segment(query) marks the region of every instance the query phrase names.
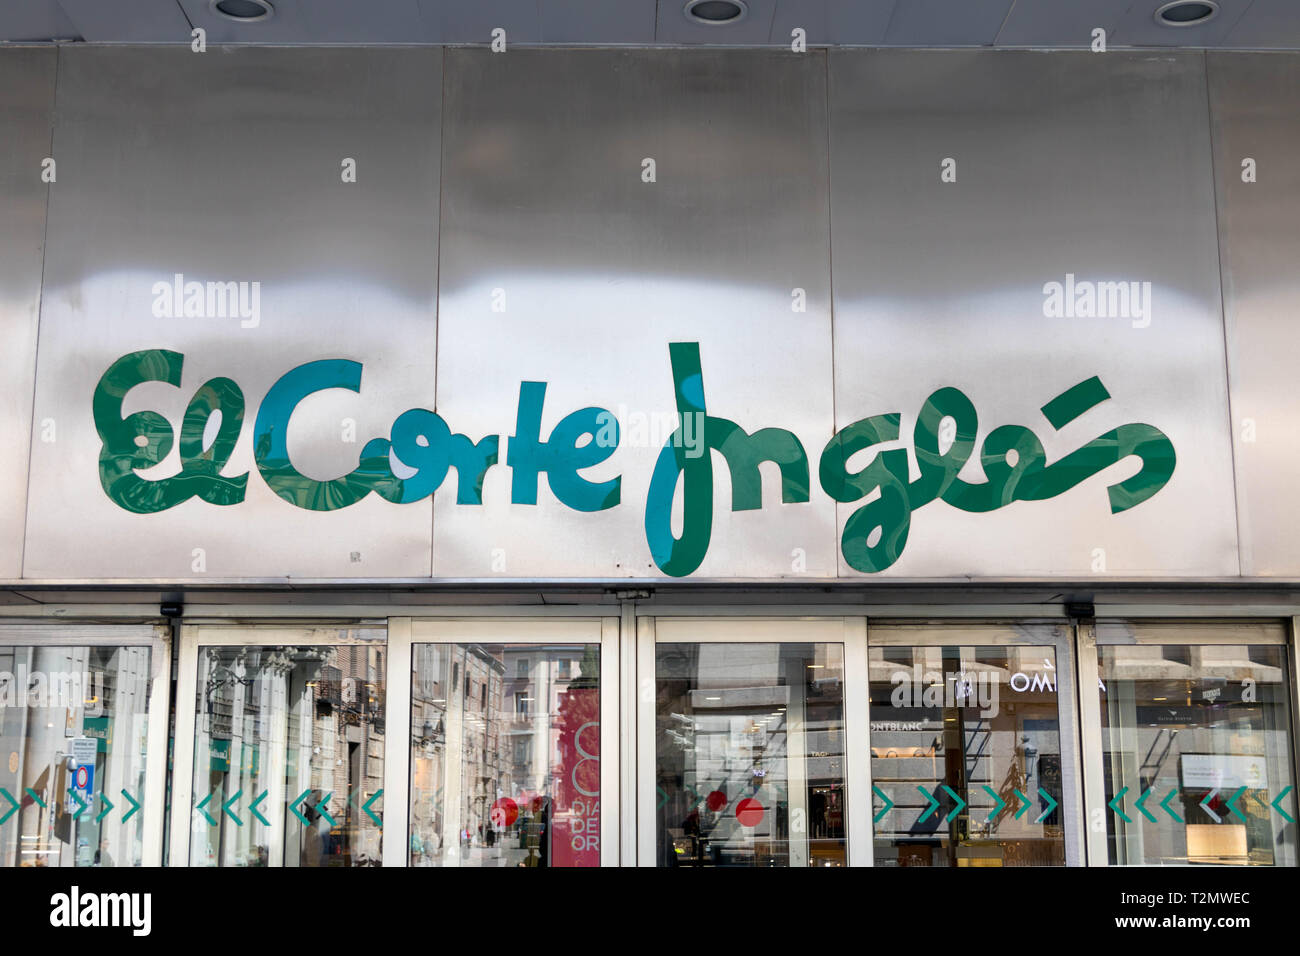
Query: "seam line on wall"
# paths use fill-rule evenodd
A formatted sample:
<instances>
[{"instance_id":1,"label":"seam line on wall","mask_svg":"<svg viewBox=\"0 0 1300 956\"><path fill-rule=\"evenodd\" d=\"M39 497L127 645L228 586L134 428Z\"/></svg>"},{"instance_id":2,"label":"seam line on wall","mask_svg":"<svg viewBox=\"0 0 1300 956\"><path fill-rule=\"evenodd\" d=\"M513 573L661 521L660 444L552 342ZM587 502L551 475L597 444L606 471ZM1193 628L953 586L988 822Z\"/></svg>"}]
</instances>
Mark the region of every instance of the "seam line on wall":
<instances>
[{"instance_id":1,"label":"seam line on wall","mask_svg":"<svg viewBox=\"0 0 1300 956\"><path fill-rule=\"evenodd\" d=\"M435 231L435 279L433 292L434 344L433 366L434 370L434 411L438 414L439 406L438 395L441 381L440 368L440 341L441 259L443 250L441 236L441 224L444 206L443 185L445 171L446 109L446 65L448 50L444 48L439 52L438 183L437 194L438 207L434 225ZM434 561L436 526L436 503L431 495L430 502L430 550L427 575L432 579L434 575Z\"/></svg>"},{"instance_id":2,"label":"seam line on wall","mask_svg":"<svg viewBox=\"0 0 1300 956\"><path fill-rule=\"evenodd\" d=\"M1223 262L1223 236L1220 218L1218 167L1215 156L1216 144L1213 97L1209 74L1209 51L1202 51L1202 62L1207 112L1207 133L1213 205L1216 260L1218 269L1220 330L1223 344L1223 364L1225 391L1225 410L1227 415L1233 506L1233 516L1236 541L1235 553L1236 575L1240 577L1244 575L1243 553L1246 549L1241 518L1243 504L1238 477L1240 460L1237 453L1238 449L1233 402L1232 369L1228 331L1229 318L1226 304L1225 281ZM1254 565L1253 551L1249 556L1250 565Z\"/></svg>"},{"instance_id":3,"label":"seam line on wall","mask_svg":"<svg viewBox=\"0 0 1300 956\"><path fill-rule=\"evenodd\" d=\"M51 186L57 183L57 160L55 156L54 143L61 61L61 47L56 45L54 49L53 81L49 102L49 157L55 160L55 182L46 184L41 251L40 277L37 292L35 340L33 347L31 405L28 452L23 500L24 507L22 522L23 532L18 571L20 578L26 578L26 549L28 541L31 511L32 463L37 436L36 427L37 405L42 317L45 301L45 269L48 256L48 226L53 193Z\"/></svg>"},{"instance_id":4,"label":"seam line on wall","mask_svg":"<svg viewBox=\"0 0 1300 956\"><path fill-rule=\"evenodd\" d=\"M833 441L838 431L838 423L835 334L836 330L836 299L834 277L834 264L833 217L834 213L833 186L831 80L830 68L833 51L827 49L824 53L824 118L826 130L826 158L827 258L829 338L830 342L830 384L832 415L830 434L826 440ZM841 577L839 542L838 502L832 502L832 515L831 552L834 557L835 579Z\"/></svg>"}]
</instances>

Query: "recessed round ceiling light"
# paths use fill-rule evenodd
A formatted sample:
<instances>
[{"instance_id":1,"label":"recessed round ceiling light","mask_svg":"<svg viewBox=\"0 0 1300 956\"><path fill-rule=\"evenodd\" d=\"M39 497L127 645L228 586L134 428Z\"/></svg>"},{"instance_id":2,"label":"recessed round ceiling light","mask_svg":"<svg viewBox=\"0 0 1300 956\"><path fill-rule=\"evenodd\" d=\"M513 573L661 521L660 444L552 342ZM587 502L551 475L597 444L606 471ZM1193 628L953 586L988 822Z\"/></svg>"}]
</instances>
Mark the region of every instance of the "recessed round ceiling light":
<instances>
[{"instance_id":1,"label":"recessed round ceiling light","mask_svg":"<svg viewBox=\"0 0 1300 956\"><path fill-rule=\"evenodd\" d=\"M1212 0L1175 0L1159 7L1154 14L1156 22L1166 26L1191 26L1202 25L1214 17L1218 11L1218 4Z\"/></svg>"},{"instance_id":2,"label":"recessed round ceiling light","mask_svg":"<svg viewBox=\"0 0 1300 956\"><path fill-rule=\"evenodd\" d=\"M274 13L274 9L267 0L212 0L211 7L217 14L228 19L244 22L251 22L269 19Z\"/></svg>"},{"instance_id":3,"label":"recessed round ceiling light","mask_svg":"<svg viewBox=\"0 0 1300 956\"><path fill-rule=\"evenodd\" d=\"M736 23L746 16L748 8L744 0L688 0L684 9L685 16L693 22L716 26Z\"/></svg>"}]
</instances>

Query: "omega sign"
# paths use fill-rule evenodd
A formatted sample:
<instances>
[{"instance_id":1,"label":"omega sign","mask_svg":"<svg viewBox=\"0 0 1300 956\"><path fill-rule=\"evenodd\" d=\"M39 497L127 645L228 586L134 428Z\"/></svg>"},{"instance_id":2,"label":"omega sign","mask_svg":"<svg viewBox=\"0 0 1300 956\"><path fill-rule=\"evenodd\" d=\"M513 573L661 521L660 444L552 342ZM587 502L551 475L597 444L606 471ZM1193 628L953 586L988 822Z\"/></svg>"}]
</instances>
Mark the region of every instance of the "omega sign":
<instances>
[{"instance_id":1,"label":"omega sign","mask_svg":"<svg viewBox=\"0 0 1300 956\"><path fill-rule=\"evenodd\" d=\"M848 518L840 543L845 562L860 572L879 572L893 565L905 550L913 513L936 499L968 513L990 512L1016 502L1052 499L1126 457L1140 459L1138 471L1106 488L1112 514L1137 506L1161 490L1175 471L1175 448L1163 432L1147 423L1120 424L1051 463L1031 428L1009 423L990 430L977 452L984 481L969 481L957 476L976 452L978 415L970 399L955 387L940 387L922 404L910 439L920 477L910 478L907 448L878 446L900 440L901 413L887 412L859 420L838 431L820 451L818 477L822 490L838 503L864 502ZM100 441L99 476L104 493L119 507L139 515L160 512L195 497L220 508L241 503L250 475L224 473L239 436L247 407L239 384L227 377L213 378L197 388L178 426L153 410L123 416L123 402L132 388L149 381L180 385L184 355L151 348L124 355L106 370L93 393L93 417ZM484 475L500 463L501 437L459 435L435 412L415 407L396 418L388 436L368 440L353 471L325 481L298 472L286 448L289 420L304 397L328 388L361 392L362 364L344 358L300 364L278 379L261 402L253 426L254 459L262 480L290 506L313 511L341 510L372 494L401 505L434 495L454 467L457 473L456 503L471 507L482 504ZM808 502L811 484L809 455L793 432L776 426L749 431L738 423L708 413L698 342L669 344L678 425L659 452L644 505L644 533L655 565L669 576L689 576L705 559L713 529L715 451L730 473L732 511L757 510L763 506L759 464L777 464L783 503ZM619 423L612 412L592 406L571 412L544 438L540 432L547 382L523 381L519 387L514 433L506 439L504 466L511 470L511 504L534 507L541 474L558 500L578 512L597 512L621 506L621 477L593 483L580 472L607 459L620 444ZM1095 375L1070 387L1040 407L1048 425L1056 431L1111 397ZM178 441L181 466L172 476L149 480L136 473L160 464ZM681 535L673 532L672 513L679 483L682 489ZM849 470L850 457L876 447L875 455L862 469Z\"/></svg>"}]
</instances>

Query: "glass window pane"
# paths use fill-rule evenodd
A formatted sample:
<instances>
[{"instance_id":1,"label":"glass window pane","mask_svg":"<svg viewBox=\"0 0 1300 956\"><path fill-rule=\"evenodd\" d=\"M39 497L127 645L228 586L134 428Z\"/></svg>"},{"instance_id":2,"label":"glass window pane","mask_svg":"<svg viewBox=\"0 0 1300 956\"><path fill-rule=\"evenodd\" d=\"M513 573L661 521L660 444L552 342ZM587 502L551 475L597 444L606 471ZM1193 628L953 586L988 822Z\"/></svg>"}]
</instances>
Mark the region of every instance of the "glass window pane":
<instances>
[{"instance_id":1,"label":"glass window pane","mask_svg":"<svg viewBox=\"0 0 1300 956\"><path fill-rule=\"evenodd\" d=\"M210 646L199 649L190 866L380 866L385 717L384 647L358 644L338 646Z\"/></svg>"},{"instance_id":2,"label":"glass window pane","mask_svg":"<svg viewBox=\"0 0 1300 956\"><path fill-rule=\"evenodd\" d=\"M410 862L411 866L571 867L600 865L600 645L472 644L415 644L411 704Z\"/></svg>"},{"instance_id":3,"label":"glass window pane","mask_svg":"<svg viewBox=\"0 0 1300 956\"><path fill-rule=\"evenodd\" d=\"M658 790L657 861L660 866L841 866L847 863L844 742L843 645L831 643L664 643L656 646L656 782Z\"/></svg>"},{"instance_id":4,"label":"glass window pane","mask_svg":"<svg viewBox=\"0 0 1300 956\"><path fill-rule=\"evenodd\" d=\"M39 646L0 646L0 866L136 866L142 863L144 793L151 653L148 647L61 647Z\"/></svg>"},{"instance_id":5,"label":"glass window pane","mask_svg":"<svg viewBox=\"0 0 1300 956\"><path fill-rule=\"evenodd\" d=\"M1051 646L896 646L869 648L872 779L876 793L874 854L876 866L998 866L1065 865L1065 844L1061 809L1062 773L1055 653Z\"/></svg>"},{"instance_id":6,"label":"glass window pane","mask_svg":"<svg viewBox=\"0 0 1300 956\"><path fill-rule=\"evenodd\" d=\"M1294 815L1291 733L1285 648L1280 645L1143 644L1099 647L1100 696L1109 857L1111 864L1181 864L1296 865L1296 830L1286 817Z\"/></svg>"}]
</instances>

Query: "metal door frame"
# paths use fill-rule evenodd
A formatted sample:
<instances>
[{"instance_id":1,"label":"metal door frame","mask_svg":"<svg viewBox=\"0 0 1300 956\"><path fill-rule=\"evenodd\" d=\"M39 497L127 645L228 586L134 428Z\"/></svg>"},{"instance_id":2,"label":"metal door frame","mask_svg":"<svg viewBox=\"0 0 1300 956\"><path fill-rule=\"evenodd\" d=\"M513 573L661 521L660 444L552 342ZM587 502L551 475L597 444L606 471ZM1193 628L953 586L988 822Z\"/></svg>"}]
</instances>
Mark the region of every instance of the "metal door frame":
<instances>
[{"instance_id":1,"label":"metal door frame","mask_svg":"<svg viewBox=\"0 0 1300 956\"><path fill-rule=\"evenodd\" d=\"M1086 866L1109 867L1108 837L1109 829L1104 779L1105 772L1100 698L1097 692L1100 679L1098 645L1226 645L1257 644L1283 647L1284 668L1288 671L1291 727L1292 777L1300 777L1300 696L1296 686L1297 662L1296 635L1300 617L1221 617L1208 614L1182 620L1165 616L1113 615L1108 613L1103 617L1079 624L1077 638L1080 735L1084 753L1092 753L1098 760L1094 768L1084 767L1084 799L1085 819L1089 822L1086 835ZM1233 629L1252 624L1278 625L1282 634L1245 642ZM1125 639L1122 635L1097 635L1099 626L1125 624L1151 629ZM1158 633L1162 627L1200 629L1200 633L1178 636L1175 631L1165 638Z\"/></svg>"},{"instance_id":2,"label":"metal door frame","mask_svg":"<svg viewBox=\"0 0 1300 956\"><path fill-rule=\"evenodd\" d=\"M602 614L541 615L503 613L501 608L485 607L482 613L438 615L435 609L421 608L419 617L392 617L388 623L389 672L388 693L390 712L406 731L386 738L394 742L386 754L385 775L386 815L401 820L403 839L384 842L384 866L404 867L408 864L410 751L409 744L413 645L435 643L550 644L594 643L600 645L600 712L602 733L600 739L600 855L602 868L620 865L620 759L622 754L620 712L620 617L605 607Z\"/></svg>"},{"instance_id":3,"label":"metal door frame","mask_svg":"<svg viewBox=\"0 0 1300 956\"><path fill-rule=\"evenodd\" d=\"M1078 669L1074 657L1075 631L1070 621L1059 618L976 619L932 617L899 619L872 619L869 626L869 647L892 646L958 646L962 645L1019 647L1050 646L1055 651L1056 686L1062 769L1061 807L1067 867L1084 866L1085 846L1083 802L1085 749L1081 746L1078 713ZM1050 627L1056 629L1055 635L1001 633L978 634L980 628L1001 628L1009 630L1018 627ZM908 634L911 628L935 628L935 633Z\"/></svg>"},{"instance_id":4,"label":"metal door frame","mask_svg":"<svg viewBox=\"0 0 1300 956\"><path fill-rule=\"evenodd\" d=\"M171 807L169 826L170 840L168 866L190 866L190 827L193 819L194 735L198 713L193 703L197 701L198 651L200 647L281 646L334 646L357 645L388 647L386 641L343 637L338 632L339 628L347 627L383 630L386 622L371 620L344 620L336 622L285 623L263 620L244 624L231 620L216 620L208 622L189 622L181 625L176 658L178 662ZM392 657L390 651L386 668L386 680L391 687ZM387 764L390 736L385 733L385 779L387 783ZM385 859L390 840L386 834L380 839ZM390 706L386 699L385 710Z\"/></svg>"},{"instance_id":5,"label":"metal door frame","mask_svg":"<svg viewBox=\"0 0 1300 956\"><path fill-rule=\"evenodd\" d=\"M854 695L850 688L866 686L867 634L865 617L827 616L761 615L738 613L735 607L724 613L705 613L699 608L677 612L657 610L636 617L636 688L635 706L636 784L635 798L636 866L655 867L657 841L655 796L656 726L654 679L655 648L657 643L839 643L844 647L845 785L847 854L849 866L871 866L871 800L863 795L871 794L870 761L857 755L869 753L869 727L866 694Z\"/></svg>"},{"instance_id":6,"label":"metal door frame","mask_svg":"<svg viewBox=\"0 0 1300 956\"><path fill-rule=\"evenodd\" d=\"M89 624L69 622L65 624L45 623L35 624L0 622L0 647L148 647L150 651L150 682L148 706L147 752L158 755L145 761L145 791L140 810L143 816L141 866L151 867L162 866L167 776L168 772L167 745L169 726L169 698L173 656L169 628L164 625Z\"/></svg>"}]
</instances>

